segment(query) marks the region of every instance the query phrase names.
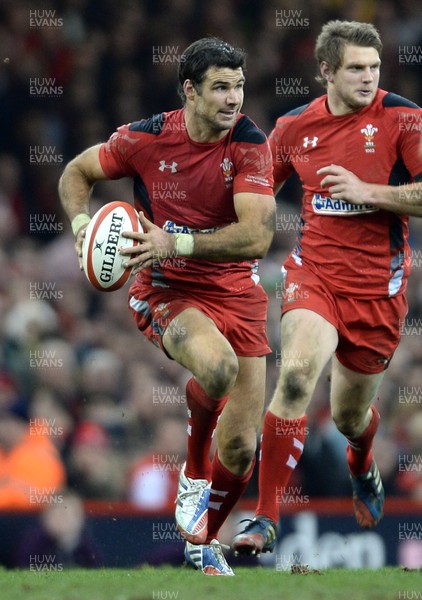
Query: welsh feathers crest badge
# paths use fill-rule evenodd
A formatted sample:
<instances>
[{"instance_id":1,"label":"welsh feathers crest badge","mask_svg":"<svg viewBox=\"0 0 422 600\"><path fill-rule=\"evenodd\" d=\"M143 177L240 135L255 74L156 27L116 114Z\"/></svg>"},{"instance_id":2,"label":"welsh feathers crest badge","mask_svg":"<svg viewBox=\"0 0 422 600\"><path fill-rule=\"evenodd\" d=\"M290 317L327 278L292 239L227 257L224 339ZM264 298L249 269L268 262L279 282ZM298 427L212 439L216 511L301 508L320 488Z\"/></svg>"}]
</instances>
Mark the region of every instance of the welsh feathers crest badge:
<instances>
[{"instance_id":1,"label":"welsh feathers crest badge","mask_svg":"<svg viewBox=\"0 0 422 600\"><path fill-rule=\"evenodd\" d=\"M365 128L363 128L360 130L364 135L366 141L364 146L366 154L367 153L374 153L375 151L375 144L373 140L374 136L374 134L378 132L378 128L375 127L371 124L367 124Z\"/></svg>"},{"instance_id":2,"label":"welsh feathers crest badge","mask_svg":"<svg viewBox=\"0 0 422 600\"><path fill-rule=\"evenodd\" d=\"M224 180L226 185L232 183L233 179L233 164L231 160L230 162L230 159L226 157L220 165L221 168L223 173Z\"/></svg>"}]
</instances>

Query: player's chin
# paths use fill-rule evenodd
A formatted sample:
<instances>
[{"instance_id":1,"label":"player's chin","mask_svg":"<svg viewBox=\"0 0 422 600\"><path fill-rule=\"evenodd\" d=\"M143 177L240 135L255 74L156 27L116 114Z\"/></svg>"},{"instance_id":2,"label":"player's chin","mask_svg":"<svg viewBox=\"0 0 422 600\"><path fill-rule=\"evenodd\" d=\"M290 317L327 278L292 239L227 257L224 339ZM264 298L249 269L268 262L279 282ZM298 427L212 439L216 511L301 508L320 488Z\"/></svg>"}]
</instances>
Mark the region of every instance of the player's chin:
<instances>
[{"instance_id":1,"label":"player's chin","mask_svg":"<svg viewBox=\"0 0 422 600\"><path fill-rule=\"evenodd\" d=\"M217 119L221 129L228 129L232 128L235 124L237 119L238 114L239 113L234 111L230 113L219 113Z\"/></svg>"},{"instance_id":2,"label":"player's chin","mask_svg":"<svg viewBox=\"0 0 422 600\"><path fill-rule=\"evenodd\" d=\"M358 105L362 107L371 104L374 99L375 95L372 91L368 93L358 93L356 97L356 101Z\"/></svg>"}]
</instances>

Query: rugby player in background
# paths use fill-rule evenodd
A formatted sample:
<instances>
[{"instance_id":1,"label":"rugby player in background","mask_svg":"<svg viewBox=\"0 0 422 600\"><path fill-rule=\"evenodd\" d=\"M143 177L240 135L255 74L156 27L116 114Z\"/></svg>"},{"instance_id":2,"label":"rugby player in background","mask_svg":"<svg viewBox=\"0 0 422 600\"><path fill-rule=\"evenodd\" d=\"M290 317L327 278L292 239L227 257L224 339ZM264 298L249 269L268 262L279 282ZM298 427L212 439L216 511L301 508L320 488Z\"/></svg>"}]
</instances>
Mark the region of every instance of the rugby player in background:
<instances>
[{"instance_id":1,"label":"rugby player in background","mask_svg":"<svg viewBox=\"0 0 422 600\"><path fill-rule=\"evenodd\" d=\"M372 448L380 417L377 407L377 394L385 372L399 342L400 329L407 312L405 293L410 267L410 249L408 243L408 215L422 216L422 158L419 152L421 109L409 100L378 88L380 73L382 45L378 32L371 24L342 21L332 21L324 25L316 43L315 54L319 67L318 79L326 89L325 95L280 117L270 137L274 163L275 193L294 170L300 178L304 190L300 229L296 243L282 269L284 287L281 326L281 366L278 383L264 420L259 480L259 499L254 518L234 540L233 547L236 553L253 554L274 550L281 492L285 489L303 451L307 429L306 411L322 371L331 359L331 415L338 429L348 439L347 458L353 493L354 512L359 526L373 528L383 515L384 493L379 471L373 457ZM329 461L320 468L331 469Z\"/></svg>"}]
</instances>

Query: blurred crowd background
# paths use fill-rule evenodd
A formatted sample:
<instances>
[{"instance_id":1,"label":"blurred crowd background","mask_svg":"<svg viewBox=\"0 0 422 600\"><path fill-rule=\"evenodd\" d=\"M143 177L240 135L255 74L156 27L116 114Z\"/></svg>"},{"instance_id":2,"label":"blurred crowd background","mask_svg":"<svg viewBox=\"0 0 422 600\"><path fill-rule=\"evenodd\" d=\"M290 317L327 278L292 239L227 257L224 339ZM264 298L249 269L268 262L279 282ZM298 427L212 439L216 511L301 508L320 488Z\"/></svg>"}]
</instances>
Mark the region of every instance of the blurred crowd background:
<instances>
[{"instance_id":1,"label":"blurred crowd background","mask_svg":"<svg viewBox=\"0 0 422 600\"><path fill-rule=\"evenodd\" d=\"M109 294L94 291L78 268L70 227L58 204L57 183L66 162L87 146L106 140L118 125L181 106L176 91L177 64L184 49L195 39L212 34L248 51L245 112L269 135L277 116L323 93L315 80L314 43L323 23L332 18L371 21L379 28L384 45L381 86L421 104L422 26L419 3L409 0L309 0L305 1L201 0L78 0L48 1L0 0L0 334L0 508L33 506L47 495L68 488L82 499L125 500L144 508L172 507L179 466L184 460L187 421L185 387L189 374L145 340L137 330L127 308L127 288ZM422 469L417 467L422 455L422 224L416 219L411 219L412 271L409 287L409 313L403 326L403 339L387 373L377 404L383 418L374 447L388 494L422 500ZM345 458L345 443L329 418L328 369L318 386L309 413L310 434L292 486L300 486L302 494L317 496L350 496L350 490ZM300 188L293 179L278 197L276 236L269 256L261 261L260 276L270 299L268 333L273 353L268 359L268 401L275 386L279 365L280 266L293 243L299 224ZM124 180L96 186L93 197L92 211L107 201L132 198L131 182ZM256 473L245 496L257 496ZM283 94L279 90L295 78L294 89Z\"/></svg>"}]
</instances>

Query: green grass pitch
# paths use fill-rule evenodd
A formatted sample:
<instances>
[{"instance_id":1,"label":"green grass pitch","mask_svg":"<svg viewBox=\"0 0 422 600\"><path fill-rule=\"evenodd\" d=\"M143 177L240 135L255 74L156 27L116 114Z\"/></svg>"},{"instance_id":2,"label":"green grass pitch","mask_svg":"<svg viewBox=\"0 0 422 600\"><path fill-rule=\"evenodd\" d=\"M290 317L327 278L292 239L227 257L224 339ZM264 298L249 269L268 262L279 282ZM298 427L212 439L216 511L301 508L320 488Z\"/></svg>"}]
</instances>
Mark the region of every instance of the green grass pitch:
<instances>
[{"instance_id":1,"label":"green grass pitch","mask_svg":"<svg viewBox=\"0 0 422 600\"><path fill-rule=\"evenodd\" d=\"M137 569L65 569L58 571L35 572L28 570L0 570L0 596L2 600L211 600L413 600L422 599L422 571L406 571L398 567L375 570L363 569L358 570L330 569L300 574L261 568L236 568L236 577L216 577L206 576L187 568L162 567L158 568L145 567Z\"/></svg>"}]
</instances>

